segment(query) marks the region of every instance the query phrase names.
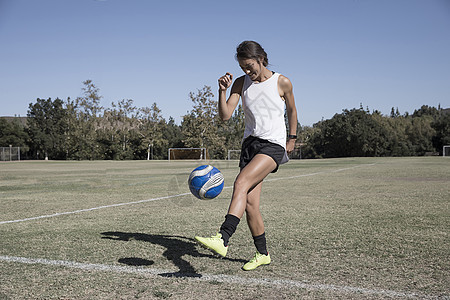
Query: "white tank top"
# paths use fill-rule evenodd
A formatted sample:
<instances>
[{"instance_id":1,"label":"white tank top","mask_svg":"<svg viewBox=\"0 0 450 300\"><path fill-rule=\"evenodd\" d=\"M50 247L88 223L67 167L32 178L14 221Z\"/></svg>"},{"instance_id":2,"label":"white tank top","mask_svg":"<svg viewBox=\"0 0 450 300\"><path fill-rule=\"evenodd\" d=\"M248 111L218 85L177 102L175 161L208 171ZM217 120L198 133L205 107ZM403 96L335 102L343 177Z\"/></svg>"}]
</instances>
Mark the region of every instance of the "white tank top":
<instances>
[{"instance_id":1,"label":"white tank top","mask_svg":"<svg viewBox=\"0 0 450 300\"><path fill-rule=\"evenodd\" d=\"M244 139L250 136L252 136L267 140L286 148L286 127L284 115L285 115L285 101L280 97L278 89L278 79L280 74L274 72L270 78L262 82L253 82L248 75L245 75L242 93L242 98L245 120L245 124ZM287 162L287 154L283 162Z\"/></svg>"}]
</instances>

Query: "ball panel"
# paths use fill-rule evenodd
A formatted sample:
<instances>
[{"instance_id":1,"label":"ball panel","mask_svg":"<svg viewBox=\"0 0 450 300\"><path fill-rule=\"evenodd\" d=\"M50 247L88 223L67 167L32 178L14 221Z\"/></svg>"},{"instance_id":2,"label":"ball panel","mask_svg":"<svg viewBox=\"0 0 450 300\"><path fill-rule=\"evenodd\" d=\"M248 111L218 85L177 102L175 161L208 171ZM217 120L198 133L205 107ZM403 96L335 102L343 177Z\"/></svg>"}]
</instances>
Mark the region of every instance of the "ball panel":
<instances>
[{"instance_id":1,"label":"ball panel","mask_svg":"<svg viewBox=\"0 0 450 300\"><path fill-rule=\"evenodd\" d=\"M202 165L204 166L200 166L193 170L190 175L188 181L190 182L194 177L203 176L204 176L211 172L214 168L213 166L209 165Z\"/></svg>"},{"instance_id":2,"label":"ball panel","mask_svg":"<svg viewBox=\"0 0 450 300\"><path fill-rule=\"evenodd\" d=\"M204 194L204 198L211 199L215 198L216 197L222 192L224 185L223 181L219 186L214 187L210 189Z\"/></svg>"},{"instance_id":3,"label":"ball panel","mask_svg":"<svg viewBox=\"0 0 450 300\"><path fill-rule=\"evenodd\" d=\"M198 192L199 192L199 190L195 188L191 187L190 186L190 190L193 195L197 198L201 199L201 198Z\"/></svg>"},{"instance_id":4,"label":"ball panel","mask_svg":"<svg viewBox=\"0 0 450 300\"><path fill-rule=\"evenodd\" d=\"M223 175L219 172L219 173L214 174L210 177L208 181L204 183L203 188L206 190L208 190L214 187L219 186L222 182L223 184L224 179Z\"/></svg>"}]
</instances>

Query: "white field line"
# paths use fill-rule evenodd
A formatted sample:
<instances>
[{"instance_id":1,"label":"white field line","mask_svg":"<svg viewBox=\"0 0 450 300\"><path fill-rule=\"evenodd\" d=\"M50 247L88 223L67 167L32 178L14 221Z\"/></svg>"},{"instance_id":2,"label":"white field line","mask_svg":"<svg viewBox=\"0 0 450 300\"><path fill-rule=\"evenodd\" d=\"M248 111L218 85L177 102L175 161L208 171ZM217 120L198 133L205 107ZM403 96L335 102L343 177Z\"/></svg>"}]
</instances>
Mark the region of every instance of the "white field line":
<instances>
[{"instance_id":1,"label":"white field line","mask_svg":"<svg viewBox=\"0 0 450 300\"><path fill-rule=\"evenodd\" d=\"M172 277L195 281L217 282L246 285L260 285L285 288L297 288L309 290L319 290L340 293L352 293L368 295L388 297L409 298L432 299L437 297L421 294L382 289L375 289L355 287L351 286L314 283L283 279L267 278L250 278L231 275L197 274L182 274L167 270L151 268L97 264L83 263L71 261L53 260L38 258L29 258L9 256L0 256L0 261L10 263L37 264L60 267L64 267L88 271L98 271L135 274L152 277L161 276L162 278L167 277Z\"/></svg>"},{"instance_id":2,"label":"white field line","mask_svg":"<svg viewBox=\"0 0 450 300\"><path fill-rule=\"evenodd\" d=\"M357 168L364 166L372 166L376 164L374 163L370 164L359 165L351 167L343 168L335 170L322 171L313 173L305 174L298 175L280 178L265 179L264 182L269 182L281 180L293 179L302 177L306 177L318 175L323 174L328 174L335 173L347 170L349 170Z\"/></svg>"},{"instance_id":3,"label":"white field line","mask_svg":"<svg viewBox=\"0 0 450 300\"><path fill-rule=\"evenodd\" d=\"M116 207L128 205L144 203L154 201L174 198L183 196L190 195L190 193L184 193L182 194L174 195L154 198L136 201L107 205L92 208L84 209L77 210L68 212L57 213L46 215L15 220L5 221L0 221L0 224L13 223L22 222L40 219L47 218L55 217L57 216L74 214L83 212L87 212L106 208Z\"/></svg>"},{"instance_id":4,"label":"white field line","mask_svg":"<svg viewBox=\"0 0 450 300\"><path fill-rule=\"evenodd\" d=\"M190 195L190 193L181 193L183 194L172 195L154 198L136 201L107 205L96 207L84 209L77 210L68 212L64 212L38 216L21 219L4 221L0 221L0 225L4 224L13 223L23 222L41 219L74 214L102 209L123 206L143 203L161 200L175 198L183 196ZM371 166L375 164L365 164L351 167L328 171L324 171L312 173L293 176L280 178L266 179L263 181L268 182L282 180L293 179L303 177L313 176L323 174L329 174L339 172L356 168L363 166ZM234 186L228 186L223 189L228 189Z\"/></svg>"}]
</instances>

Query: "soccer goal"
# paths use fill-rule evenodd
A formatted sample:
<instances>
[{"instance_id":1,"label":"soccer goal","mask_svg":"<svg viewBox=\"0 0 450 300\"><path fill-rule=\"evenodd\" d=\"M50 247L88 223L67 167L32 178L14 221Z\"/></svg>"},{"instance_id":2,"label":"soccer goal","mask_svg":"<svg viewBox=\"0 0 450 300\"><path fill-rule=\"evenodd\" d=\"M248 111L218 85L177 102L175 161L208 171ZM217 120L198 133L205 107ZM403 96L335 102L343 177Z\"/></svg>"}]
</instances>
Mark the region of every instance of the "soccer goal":
<instances>
[{"instance_id":1,"label":"soccer goal","mask_svg":"<svg viewBox=\"0 0 450 300\"><path fill-rule=\"evenodd\" d=\"M241 150L228 150L228 152L227 159L230 160L239 160L240 158Z\"/></svg>"},{"instance_id":2,"label":"soccer goal","mask_svg":"<svg viewBox=\"0 0 450 300\"><path fill-rule=\"evenodd\" d=\"M450 145L445 145L447 146L443 146L443 157L450 157Z\"/></svg>"},{"instance_id":3,"label":"soccer goal","mask_svg":"<svg viewBox=\"0 0 450 300\"><path fill-rule=\"evenodd\" d=\"M0 147L0 161L20 161L20 147L13 147L9 146L11 147Z\"/></svg>"},{"instance_id":4,"label":"soccer goal","mask_svg":"<svg viewBox=\"0 0 450 300\"><path fill-rule=\"evenodd\" d=\"M168 160L204 160L209 159L208 153L206 148L169 148L168 151Z\"/></svg>"}]
</instances>

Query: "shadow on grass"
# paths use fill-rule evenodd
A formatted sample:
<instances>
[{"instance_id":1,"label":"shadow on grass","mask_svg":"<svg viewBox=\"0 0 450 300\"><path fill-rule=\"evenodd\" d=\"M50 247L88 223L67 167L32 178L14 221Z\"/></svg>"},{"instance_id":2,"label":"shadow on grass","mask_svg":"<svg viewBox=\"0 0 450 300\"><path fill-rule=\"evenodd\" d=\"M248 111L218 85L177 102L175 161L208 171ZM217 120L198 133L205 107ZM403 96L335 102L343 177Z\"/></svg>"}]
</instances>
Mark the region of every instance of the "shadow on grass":
<instances>
[{"instance_id":1,"label":"shadow on grass","mask_svg":"<svg viewBox=\"0 0 450 300\"><path fill-rule=\"evenodd\" d=\"M185 255L189 255L193 257L203 257L216 258L216 256L209 254L202 254L197 251L197 245L194 240L194 239L181 236L167 235L156 235L140 233L112 232L103 232L102 235L103 235L102 239L106 239L122 241L127 241L134 240L147 242L165 247L166 251L162 254L177 267L179 268L179 271L170 273L159 274L160 276L167 277L201 277L201 276L190 263L182 258ZM133 266L146 266L151 265L155 262L142 258L131 257L127 258L120 258L118 262ZM237 259L223 258L223 259L235 262L245 263L245 260Z\"/></svg>"}]
</instances>

